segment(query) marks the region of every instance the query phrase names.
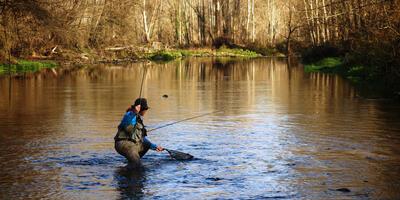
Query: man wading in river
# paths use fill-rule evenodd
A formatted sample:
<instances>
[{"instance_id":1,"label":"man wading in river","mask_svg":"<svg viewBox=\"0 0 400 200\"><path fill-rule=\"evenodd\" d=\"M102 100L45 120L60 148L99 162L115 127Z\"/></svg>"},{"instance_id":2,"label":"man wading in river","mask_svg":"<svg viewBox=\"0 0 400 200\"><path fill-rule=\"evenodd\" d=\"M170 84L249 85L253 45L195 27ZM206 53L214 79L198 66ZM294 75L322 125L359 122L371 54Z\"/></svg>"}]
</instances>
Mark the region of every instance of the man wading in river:
<instances>
[{"instance_id":1,"label":"man wading in river","mask_svg":"<svg viewBox=\"0 0 400 200\"><path fill-rule=\"evenodd\" d=\"M149 108L147 104L147 100L144 98L138 98L130 108L126 112L118 127L118 132L114 138L115 142L115 147L116 151L127 159L129 163L128 166L131 168L137 168L141 166L140 158L144 156L149 149L155 150L159 152L164 151L163 147L157 145L152 143L146 138L147 132L143 123L143 117Z\"/></svg>"}]
</instances>

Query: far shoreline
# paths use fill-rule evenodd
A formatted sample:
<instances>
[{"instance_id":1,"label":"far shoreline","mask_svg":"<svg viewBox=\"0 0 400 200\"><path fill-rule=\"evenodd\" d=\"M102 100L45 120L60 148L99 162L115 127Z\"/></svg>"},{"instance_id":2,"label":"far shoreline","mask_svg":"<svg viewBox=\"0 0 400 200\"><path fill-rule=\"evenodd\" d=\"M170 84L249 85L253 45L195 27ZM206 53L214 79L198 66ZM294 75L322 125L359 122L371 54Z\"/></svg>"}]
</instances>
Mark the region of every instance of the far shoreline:
<instances>
[{"instance_id":1,"label":"far shoreline","mask_svg":"<svg viewBox=\"0 0 400 200\"><path fill-rule=\"evenodd\" d=\"M168 62L179 59L194 57L227 58L249 58L272 57L287 57L284 54L279 52L274 49L263 49L265 52L258 52L244 48L230 48L223 46L217 49L207 48L188 48L166 49L157 49L135 48L131 46L126 47L112 47L101 50L91 50L87 49L80 51L74 51L69 49L56 51L46 56L41 56L35 55L18 58L13 58L8 62L0 64L0 75L11 74L15 74L29 72L35 72L45 68L53 68L65 66L83 66L97 64L119 64L143 62L148 61L160 63Z\"/></svg>"}]
</instances>

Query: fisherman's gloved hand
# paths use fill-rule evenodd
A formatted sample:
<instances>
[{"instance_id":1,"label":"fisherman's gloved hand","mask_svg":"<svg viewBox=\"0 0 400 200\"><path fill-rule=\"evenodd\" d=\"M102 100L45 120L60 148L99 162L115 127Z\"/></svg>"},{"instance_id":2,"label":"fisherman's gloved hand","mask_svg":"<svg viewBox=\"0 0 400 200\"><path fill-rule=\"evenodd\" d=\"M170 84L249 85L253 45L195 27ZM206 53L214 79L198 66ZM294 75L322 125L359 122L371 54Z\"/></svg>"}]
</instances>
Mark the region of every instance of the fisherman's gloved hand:
<instances>
[{"instance_id":1,"label":"fisherman's gloved hand","mask_svg":"<svg viewBox=\"0 0 400 200\"><path fill-rule=\"evenodd\" d=\"M161 152L165 149L163 147L159 146L157 146L156 150L157 152Z\"/></svg>"}]
</instances>

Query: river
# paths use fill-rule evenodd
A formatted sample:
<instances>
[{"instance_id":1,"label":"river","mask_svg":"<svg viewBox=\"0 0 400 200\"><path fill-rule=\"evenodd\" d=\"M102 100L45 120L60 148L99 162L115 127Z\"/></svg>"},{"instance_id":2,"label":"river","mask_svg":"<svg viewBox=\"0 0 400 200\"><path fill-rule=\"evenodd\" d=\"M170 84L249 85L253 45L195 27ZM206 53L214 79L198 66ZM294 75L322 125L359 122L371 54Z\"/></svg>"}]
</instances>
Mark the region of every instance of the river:
<instances>
[{"instance_id":1,"label":"river","mask_svg":"<svg viewBox=\"0 0 400 200\"><path fill-rule=\"evenodd\" d=\"M222 60L207 58L195 58L162 64L146 63L136 63L123 66L103 65L78 68L59 68L11 78L4 76L0 78L0 199L243 199L400 199L400 105L390 100L365 99L360 97L356 88L339 76L319 73L304 73L301 64L288 64L285 59L267 58L236 60ZM126 160L115 152L113 140L117 126L127 107L138 97L144 68L147 68L142 95L148 99L150 108L145 118L146 125L154 127L212 111L223 111L185 122L149 133L149 139L156 144L192 154L197 159L183 162L170 159L167 153L149 152L143 159L144 171L138 172L125 169Z\"/></svg>"}]
</instances>

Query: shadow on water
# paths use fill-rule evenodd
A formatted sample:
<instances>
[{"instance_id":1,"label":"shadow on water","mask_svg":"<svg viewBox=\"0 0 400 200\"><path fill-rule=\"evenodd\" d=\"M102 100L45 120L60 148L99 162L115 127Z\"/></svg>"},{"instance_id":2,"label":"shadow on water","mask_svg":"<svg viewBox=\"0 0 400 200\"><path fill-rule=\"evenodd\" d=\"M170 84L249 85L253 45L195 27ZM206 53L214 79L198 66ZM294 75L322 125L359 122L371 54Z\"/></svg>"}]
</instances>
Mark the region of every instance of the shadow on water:
<instances>
[{"instance_id":1,"label":"shadow on water","mask_svg":"<svg viewBox=\"0 0 400 200\"><path fill-rule=\"evenodd\" d=\"M174 169L171 173L175 172L176 174L178 169L183 169L178 166L186 165L190 165L190 163L202 164L211 163L211 161L207 161L206 159L194 158L191 160L181 161L175 160L166 155L159 155L151 154L142 158L142 167L134 169L130 168L125 159L118 159L117 163L118 162L124 162L126 166L121 166L116 169L114 173L114 182L116 182L116 188L119 193L118 199L142 199L147 195L145 190L147 184L151 184L154 180L148 180L147 176L153 176L163 170L168 169ZM163 180L155 180L158 181L167 182L169 181ZM182 178L176 177L177 180Z\"/></svg>"},{"instance_id":2,"label":"shadow on water","mask_svg":"<svg viewBox=\"0 0 400 200\"><path fill-rule=\"evenodd\" d=\"M136 170L132 170L125 166L126 167L121 167L116 170L114 174L114 180L116 180L117 184L117 188L115 188L119 191L120 195L118 199L140 199L144 197L144 184L146 180L146 175L145 168L141 168Z\"/></svg>"}]
</instances>

